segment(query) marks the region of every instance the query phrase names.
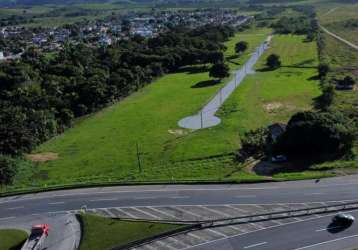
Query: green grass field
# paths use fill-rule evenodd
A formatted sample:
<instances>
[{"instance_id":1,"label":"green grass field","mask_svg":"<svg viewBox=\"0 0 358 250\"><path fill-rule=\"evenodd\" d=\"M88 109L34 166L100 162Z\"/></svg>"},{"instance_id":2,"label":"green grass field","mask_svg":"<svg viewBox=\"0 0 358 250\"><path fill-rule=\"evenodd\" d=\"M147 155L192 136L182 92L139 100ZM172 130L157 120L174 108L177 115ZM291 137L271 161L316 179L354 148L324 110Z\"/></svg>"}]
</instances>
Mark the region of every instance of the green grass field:
<instances>
[{"instance_id":1,"label":"green grass field","mask_svg":"<svg viewBox=\"0 0 358 250\"><path fill-rule=\"evenodd\" d=\"M306 43L303 36L276 36L273 41L272 48L264 55L257 68L261 70L266 56L270 53L277 53L282 56L283 67L275 71L261 71L249 76L227 101L218 113L223 122L218 127L195 131L178 128L177 123L181 118L197 112L223 84L199 88L191 88L198 83L209 80L208 72L183 72L167 75L117 104L89 117L81 119L72 129L40 146L35 152L40 153L52 152L58 153L59 159L35 165L31 168L27 167L16 178L14 187L57 185L75 183L97 183L111 181L141 181L224 180L247 181L260 180L264 178L243 172L240 166L232 163L232 154L240 147L240 135L245 131L276 122L285 122L295 111L310 109L314 98L320 94L317 80L315 80L317 60L315 43ZM259 43L265 39L270 30L258 30L254 29L235 36L227 45L226 57L232 56L234 43L243 39L250 43L250 50L244 55L230 64L231 69L239 67ZM142 172L139 173L136 151L136 144L138 142Z\"/></svg>"},{"instance_id":2,"label":"green grass field","mask_svg":"<svg viewBox=\"0 0 358 250\"><path fill-rule=\"evenodd\" d=\"M115 247L122 247L134 241L141 240L163 233L172 231L179 228L184 227L183 225L159 223L143 222L124 221L106 218L94 215L85 214L81 214L80 217L82 228L82 237L79 250L104 250L111 249Z\"/></svg>"},{"instance_id":3,"label":"green grass field","mask_svg":"<svg viewBox=\"0 0 358 250\"><path fill-rule=\"evenodd\" d=\"M22 245L27 238L28 237L26 232L21 230L11 229L0 229L0 250L20 250Z\"/></svg>"}]
</instances>

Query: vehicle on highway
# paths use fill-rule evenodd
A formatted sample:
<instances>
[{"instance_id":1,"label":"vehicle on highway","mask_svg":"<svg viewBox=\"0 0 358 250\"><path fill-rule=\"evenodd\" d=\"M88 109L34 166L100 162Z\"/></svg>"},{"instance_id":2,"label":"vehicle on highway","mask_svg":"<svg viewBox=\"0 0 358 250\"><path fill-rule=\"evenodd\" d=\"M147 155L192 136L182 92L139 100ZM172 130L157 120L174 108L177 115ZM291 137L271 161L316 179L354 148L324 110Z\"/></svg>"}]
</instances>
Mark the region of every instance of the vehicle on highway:
<instances>
[{"instance_id":1,"label":"vehicle on highway","mask_svg":"<svg viewBox=\"0 0 358 250\"><path fill-rule=\"evenodd\" d=\"M336 215L332 218L332 222L336 224L346 225L351 224L355 221L355 219L353 215L344 213L340 213Z\"/></svg>"},{"instance_id":2,"label":"vehicle on highway","mask_svg":"<svg viewBox=\"0 0 358 250\"><path fill-rule=\"evenodd\" d=\"M31 233L29 237L21 249L22 250L36 250L41 249L43 243L45 238L48 236L49 232L49 225L47 224L38 224L31 227Z\"/></svg>"}]
</instances>

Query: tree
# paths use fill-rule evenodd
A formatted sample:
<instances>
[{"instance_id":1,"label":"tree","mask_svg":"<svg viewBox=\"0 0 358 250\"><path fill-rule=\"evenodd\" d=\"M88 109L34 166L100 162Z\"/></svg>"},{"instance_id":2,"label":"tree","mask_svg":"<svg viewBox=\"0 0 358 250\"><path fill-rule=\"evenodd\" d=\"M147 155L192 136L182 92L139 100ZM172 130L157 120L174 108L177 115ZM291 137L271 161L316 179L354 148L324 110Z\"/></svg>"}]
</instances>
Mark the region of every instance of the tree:
<instances>
[{"instance_id":1,"label":"tree","mask_svg":"<svg viewBox=\"0 0 358 250\"><path fill-rule=\"evenodd\" d=\"M260 129L253 130L245 133L243 139L242 137L241 144L242 146L237 155L237 159L240 161L244 160L251 156L261 156L267 151L269 142L269 132L267 128L258 128Z\"/></svg>"},{"instance_id":2,"label":"tree","mask_svg":"<svg viewBox=\"0 0 358 250\"><path fill-rule=\"evenodd\" d=\"M13 159L13 158L6 156L0 154L0 186L7 185L11 184L15 175L16 175L17 171L17 167L16 160Z\"/></svg>"},{"instance_id":3,"label":"tree","mask_svg":"<svg viewBox=\"0 0 358 250\"><path fill-rule=\"evenodd\" d=\"M272 54L268 56L266 62L267 67L272 70L275 69L279 68L281 65L280 57L279 56L275 54Z\"/></svg>"},{"instance_id":4,"label":"tree","mask_svg":"<svg viewBox=\"0 0 358 250\"><path fill-rule=\"evenodd\" d=\"M322 78L326 76L330 69L329 68L328 64L320 64L318 68L319 77Z\"/></svg>"},{"instance_id":5,"label":"tree","mask_svg":"<svg viewBox=\"0 0 358 250\"><path fill-rule=\"evenodd\" d=\"M247 50L248 46L248 43L245 41L241 41L237 43L236 42L235 48L235 52L238 54L240 54Z\"/></svg>"},{"instance_id":6,"label":"tree","mask_svg":"<svg viewBox=\"0 0 358 250\"><path fill-rule=\"evenodd\" d=\"M222 63L218 63L216 64L215 64L210 68L209 75L211 77L217 78L221 79L229 76L229 68L226 64Z\"/></svg>"},{"instance_id":7,"label":"tree","mask_svg":"<svg viewBox=\"0 0 358 250\"><path fill-rule=\"evenodd\" d=\"M350 76L346 76L341 82L341 84L347 87L352 87L355 83L354 79Z\"/></svg>"},{"instance_id":8,"label":"tree","mask_svg":"<svg viewBox=\"0 0 358 250\"><path fill-rule=\"evenodd\" d=\"M354 137L354 124L346 117L340 113L336 112L315 112L307 111L297 113L291 117L283 135L278 138L275 148L277 152L296 157L306 156L318 159L322 156L328 155L331 156L337 156L346 153L352 148Z\"/></svg>"}]
</instances>

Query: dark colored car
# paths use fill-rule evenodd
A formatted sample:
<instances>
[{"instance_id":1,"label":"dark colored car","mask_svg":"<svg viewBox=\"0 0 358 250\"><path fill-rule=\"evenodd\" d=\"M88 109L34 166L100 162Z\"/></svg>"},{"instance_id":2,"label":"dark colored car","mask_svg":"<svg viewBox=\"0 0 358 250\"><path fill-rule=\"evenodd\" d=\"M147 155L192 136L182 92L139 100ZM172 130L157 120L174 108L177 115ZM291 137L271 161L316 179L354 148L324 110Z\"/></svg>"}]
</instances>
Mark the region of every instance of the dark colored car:
<instances>
[{"instance_id":1,"label":"dark colored car","mask_svg":"<svg viewBox=\"0 0 358 250\"><path fill-rule=\"evenodd\" d=\"M354 216L353 216L349 214L342 213L338 213L340 214L335 215L332 220L333 223L338 224L346 225L348 224L352 224L355 220Z\"/></svg>"}]
</instances>

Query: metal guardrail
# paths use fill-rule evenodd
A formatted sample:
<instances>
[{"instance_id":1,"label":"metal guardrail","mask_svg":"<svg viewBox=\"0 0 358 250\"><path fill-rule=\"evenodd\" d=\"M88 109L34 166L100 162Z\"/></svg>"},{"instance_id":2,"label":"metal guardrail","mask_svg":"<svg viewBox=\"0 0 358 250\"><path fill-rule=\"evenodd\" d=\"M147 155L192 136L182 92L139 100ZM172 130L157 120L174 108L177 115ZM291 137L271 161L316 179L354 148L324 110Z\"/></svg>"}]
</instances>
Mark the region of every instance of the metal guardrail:
<instances>
[{"instance_id":1,"label":"metal guardrail","mask_svg":"<svg viewBox=\"0 0 358 250\"><path fill-rule=\"evenodd\" d=\"M358 201L353 202L338 204L322 206L307 208L282 211L267 213L257 214L237 217L220 219L204 221L202 221L202 228L215 227L223 226L227 225L236 224L250 223L263 221L270 220L274 220L287 218L294 217L305 216L314 214L318 214L335 212L349 210L358 209Z\"/></svg>"}]
</instances>

